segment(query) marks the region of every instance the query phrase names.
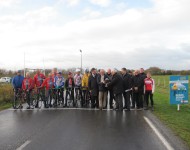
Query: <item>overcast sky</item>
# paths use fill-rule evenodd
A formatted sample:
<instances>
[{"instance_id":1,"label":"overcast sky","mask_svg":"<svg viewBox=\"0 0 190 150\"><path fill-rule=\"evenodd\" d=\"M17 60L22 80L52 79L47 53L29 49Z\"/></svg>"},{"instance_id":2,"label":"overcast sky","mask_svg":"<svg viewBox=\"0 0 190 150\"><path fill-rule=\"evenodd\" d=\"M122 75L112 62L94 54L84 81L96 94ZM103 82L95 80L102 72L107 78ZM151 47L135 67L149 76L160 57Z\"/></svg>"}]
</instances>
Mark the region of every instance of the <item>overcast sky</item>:
<instances>
[{"instance_id":1,"label":"overcast sky","mask_svg":"<svg viewBox=\"0 0 190 150\"><path fill-rule=\"evenodd\" d=\"M31 68L49 68L56 67L61 68L80 67L80 54L79 49L83 49L83 64L84 68L98 67L99 68L118 68L125 67L130 69L134 69L142 67L147 68L153 66L157 66L164 69L189 69L190 63L190 0L45 0L41 1L37 0L0 0L0 68L12 69L16 70L24 67L24 54L25 52L26 67Z\"/></svg>"}]
</instances>

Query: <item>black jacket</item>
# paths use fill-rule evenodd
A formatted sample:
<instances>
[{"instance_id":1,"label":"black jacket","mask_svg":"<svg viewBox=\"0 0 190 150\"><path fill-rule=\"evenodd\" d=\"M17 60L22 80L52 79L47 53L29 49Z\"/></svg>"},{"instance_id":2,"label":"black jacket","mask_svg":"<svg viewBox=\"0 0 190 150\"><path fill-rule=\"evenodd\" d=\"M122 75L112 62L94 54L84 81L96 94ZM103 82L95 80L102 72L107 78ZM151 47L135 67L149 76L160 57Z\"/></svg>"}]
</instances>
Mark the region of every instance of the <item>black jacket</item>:
<instances>
[{"instance_id":1,"label":"black jacket","mask_svg":"<svg viewBox=\"0 0 190 150\"><path fill-rule=\"evenodd\" d=\"M69 86L69 79L66 79L65 84L65 88L68 88ZM75 86L74 82L74 79L72 77L72 86L73 90Z\"/></svg>"},{"instance_id":2,"label":"black jacket","mask_svg":"<svg viewBox=\"0 0 190 150\"><path fill-rule=\"evenodd\" d=\"M141 75L140 74L138 75L133 76L132 80L132 84L133 90L134 92L143 93L144 91L143 92L144 88L143 90L144 82L142 79ZM136 91L134 90L136 86L137 88L138 86L138 91Z\"/></svg>"},{"instance_id":3,"label":"black jacket","mask_svg":"<svg viewBox=\"0 0 190 150\"><path fill-rule=\"evenodd\" d=\"M111 86L113 89L113 93L117 95L118 94L122 94L124 91L123 84L123 80L121 76L117 73L114 75L113 74L112 80L108 85L109 88Z\"/></svg>"},{"instance_id":4,"label":"black jacket","mask_svg":"<svg viewBox=\"0 0 190 150\"><path fill-rule=\"evenodd\" d=\"M127 72L124 76L123 74L123 82L124 90L128 90L132 88L132 79L131 74L130 76Z\"/></svg>"},{"instance_id":5,"label":"black jacket","mask_svg":"<svg viewBox=\"0 0 190 150\"><path fill-rule=\"evenodd\" d=\"M97 77L97 73L94 78L92 74L91 74L88 81L88 87L91 92L92 96L98 96L98 88Z\"/></svg>"},{"instance_id":6,"label":"black jacket","mask_svg":"<svg viewBox=\"0 0 190 150\"><path fill-rule=\"evenodd\" d=\"M104 83L101 83L101 75L98 75L97 80L99 91L107 91L107 88L106 88ZM104 74L104 80L107 79L109 79L106 74L105 76Z\"/></svg>"},{"instance_id":7,"label":"black jacket","mask_svg":"<svg viewBox=\"0 0 190 150\"><path fill-rule=\"evenodd\" d=\"M147 77L148 76L144 73L142 73L140 74L141 80L141 88L144 94L144 81Z\"/></svg>"}]
</instances>

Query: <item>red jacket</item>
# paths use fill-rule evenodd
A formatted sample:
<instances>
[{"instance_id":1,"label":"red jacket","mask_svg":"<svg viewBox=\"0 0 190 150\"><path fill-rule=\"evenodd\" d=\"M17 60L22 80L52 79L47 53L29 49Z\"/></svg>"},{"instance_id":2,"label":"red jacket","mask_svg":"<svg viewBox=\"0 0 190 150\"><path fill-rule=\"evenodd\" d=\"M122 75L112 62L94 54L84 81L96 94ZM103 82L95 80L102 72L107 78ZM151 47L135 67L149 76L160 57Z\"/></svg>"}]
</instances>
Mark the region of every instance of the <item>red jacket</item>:
<instances>
[{"instance_id":1,"label":"red jacket","mask_svg":"<svg viewBox=\"0 0 190 150\"><path fill-rule=\"evenodd\" d=\"M40 87L42 84L44 79L46 78L44 74L40 73L39 76L37 73L34 77L34 83L36 87Z\"/></svg>"},{"instance_id":2,"label":"red jacket","mask_svg":"<svg viewBox=\"0 0 190 150\"><path fill-rule=\"evenodd\" d=\"M147 78L144 80L145 90L146 91L150 91L154 92L155 88L154 80L151 78Z\"/></svg>"},{"instance_id":3,"label":"red jacket","mask_svg":"<svg viewBox=\"0 0 190 150\"><path fill-rule=\"evenodd\" d=\"M54 79L52 78L46 78L43 83L42 86L42 87L46 87L46 90L48 90L52 88L54 88Z\"/></svg>"},{"instance_id":4,"label":"red jacket","mask_svg":"<svg viewBox=\"0 0 190 150\"><path fill-rule=\"evenodd\" d=\"M24 78L23 82L22 83L22 89L25 90L30 90L34 88L34 82L32 78Z\"/></svg>"}]
</instances>

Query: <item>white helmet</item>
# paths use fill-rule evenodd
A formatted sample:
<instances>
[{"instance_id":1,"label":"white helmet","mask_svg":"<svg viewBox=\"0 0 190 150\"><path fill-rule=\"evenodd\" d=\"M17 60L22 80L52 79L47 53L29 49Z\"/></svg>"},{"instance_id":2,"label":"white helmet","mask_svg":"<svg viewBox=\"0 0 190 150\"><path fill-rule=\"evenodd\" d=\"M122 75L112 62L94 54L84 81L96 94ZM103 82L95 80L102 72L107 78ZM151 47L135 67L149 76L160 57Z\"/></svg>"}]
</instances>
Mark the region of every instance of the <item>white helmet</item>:
<instances>
[{"instance_id":1,"label":"white helmet","mask_svg":"<svg viewBox=\"0 0 190 150\"><path fill-rule=\"evenodd\" d=\"M76 72L80 72L80 69L76 69Z\"/></svg>"}]
</instances>

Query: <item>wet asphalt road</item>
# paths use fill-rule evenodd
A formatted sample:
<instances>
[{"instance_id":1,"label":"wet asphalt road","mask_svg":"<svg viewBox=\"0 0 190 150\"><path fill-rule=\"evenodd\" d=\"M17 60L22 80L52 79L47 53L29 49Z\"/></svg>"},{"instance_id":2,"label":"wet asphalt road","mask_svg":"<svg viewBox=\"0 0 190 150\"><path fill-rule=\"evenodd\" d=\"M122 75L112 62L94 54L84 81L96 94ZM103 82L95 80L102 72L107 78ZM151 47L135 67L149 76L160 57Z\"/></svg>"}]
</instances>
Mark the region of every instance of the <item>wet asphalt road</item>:
<instances>
[{"instance_id":1,"label":"wet asphalt road","mask_svg":"<svg viewBox=\"0 0 190 150\"><path fill-rule=\"evenodd\" d=\"M23 149L28 150L127 150L165 150L166 148L158 138L157 136L144 120L143 116L145 115L143 111L120 112L112 111L84 110L69 110L62 109L58 110L7 110L0 112L0 149L2 150L15 149L19 147L27 141L31 142Z\"/></svg>"}]
</instances>

